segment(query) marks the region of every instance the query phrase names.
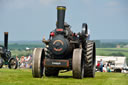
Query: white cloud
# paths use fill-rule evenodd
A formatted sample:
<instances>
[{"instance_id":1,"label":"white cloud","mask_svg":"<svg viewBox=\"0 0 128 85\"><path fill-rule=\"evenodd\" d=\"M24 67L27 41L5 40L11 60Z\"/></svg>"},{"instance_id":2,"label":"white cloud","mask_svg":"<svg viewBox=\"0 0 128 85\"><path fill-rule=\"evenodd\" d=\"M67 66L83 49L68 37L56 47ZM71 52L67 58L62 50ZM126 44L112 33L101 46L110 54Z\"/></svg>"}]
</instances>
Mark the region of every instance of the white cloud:
<instances>
[{"instance_id":1,"label":"white cloud","mask_svg":"<svg viewBox=\"0 0 128 85\"><path fill-rule=\"evenodd\" d=\"M115 7L120 5L119 0L97 0L99 1L93 0L82 0L83 2L84 3L89 6L92 6L98 4L99 5L104 4L110 7L111 5L111 7Z\"/></svg>"},{"instance_id":2,"label":"white cloud","mask_svg":"<svg viewBox=\"0 0 128 85\"><path fill-rule=\"evenodd\" d=\"M121 4L117 1L110 1L110 3L109 1L107 5L113 7L119 6Z\"/></svg>"},{"instance_id":3,"label":"white cloud","mask_svg":"<svg viewBox=\"0 0 128 85\"><path fill-rule=\"evenodd\" d=\"M93 0L83 0L84 2L89 3Z\"/></svg>"},{"instance_id":4,"label":"white cloud","mask_svg":"<svg viewBox=\"0 0 128 85\"><path fill-rule=\"evenodd\" d=\"M85 6L90 8L94 7L94 3L95 5L96 0L81 0L85 5Z\"/></svg>"},{"instance_id":5,"label":"white cloud","mask_svg":"<svg viewBox=\"0 0 128 85\"><path fill-rule=\"evenodd\" d=\"M91 4L93 0L81 0L86 4Z\"/></svg>"},{"instance_id":6,"label":"white cloud","mask_svg":"<svg viewBox=\"0 0 128 85\"><path fill-rule=\"evenodd\" d=\"M58 0L40 0L40 3L43 5L49 5L57 1Z\"/></svg>"},{"instance_id":7,"label":"white cloud","mask_svg":"<svg viewBox=\"0 0 128 85\"><path fill-rule=\"evenodd\" d=\"M0 2L3 7L8 8L23 8L27 7L31 5L34 5L34 1L36 0L1 0L1 2Z\"/></svg>"},{"instance_id":8,"label":"white cloud","mask_svg":"<svg viewBox=\"0 0 128 85\"><path fill-rule=\"evenodd\" d=\"M61 5L67 5L65 4L69 1L67 0L40 0L41 5L50 5L56 3L54 4Z\"/></svg>"},{"instance_id":9,"label":"white cloud","mask_svg":"<svg viewBox=\"0 0 128 85\"><path fill-rule=\"evenodd\" d=\"M11 9L15 8L16 9L23 9L27 7L30 8L35 6L36 7L41 5L42 6L47 6L56 5L54 4L59 5L66 5L69 0L0 0L0 7L8 8Z\"/></svg>"}]
</instances>

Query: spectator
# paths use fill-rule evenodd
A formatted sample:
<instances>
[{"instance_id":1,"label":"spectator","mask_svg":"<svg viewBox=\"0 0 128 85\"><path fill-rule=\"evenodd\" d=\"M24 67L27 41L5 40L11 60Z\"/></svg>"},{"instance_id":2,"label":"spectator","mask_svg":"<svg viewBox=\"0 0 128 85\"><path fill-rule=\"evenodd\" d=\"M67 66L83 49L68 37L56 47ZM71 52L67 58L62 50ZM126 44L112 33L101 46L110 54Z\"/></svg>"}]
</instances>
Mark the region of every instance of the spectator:
<instances>
[{"instance_id":1,"label":"spectator","mask_svg":"<svg viewBox=\"0 0 128 85\"><path fill-rule=\"evenodd\" d=\"M25 60L23 55L20 59L20 67L23 68L25 67Z\"/></svg>"},{"instance_id":2,"label":"spectator","mask_svg":"<svg viewBox=\"0 0 128 85\"><path fill-rule=\"evenodd\" d=\"M97 70L100 71L100 62L98 60L97 66Z\"/></svg>"},{"instance_id":3,"label":"spectator","mask_svg":"<svg viewBox=\"0 0 128 85\"><path fill-rule=\"evenodd\" d=\"M16 56L16 60L18 61L18 67L23 68L32 68L32 59L31 55L26 57L25 56L21 56L19 60L18 56Z\"/></svg>"},{"instance_id":4,"label":"spectator","mask_svg":"<svg viewBox=\"0 0 128 85\"><path fill-rule=\"evenodd\" d=\"M16 55L16 60L19 61L18 55L17 57Z\"/></svg>"},{"instance_id":5,"label":"spectator","mask_svg":"<svg viewBox=\"0 0 128 85\"><path fill-rule=\"evenodd\" d=\"M103 72L103 62L101 58L100 63L100 71Z\"/></svg>"},{"instance_id":6,"label":"spectator","mask_svg":"<svg viewBox=\"0 0 128 85\"><path fill-rule=\"evenodd\" d=\"M107 72L106 65L104 63L103 68L103 72Z\"/></svg>"},{"instance_id":7,"label":"spectator","mask_svg":"<svg viewBox=\"0 0 128 85\"><path fill-rule=\"evenodd\" d=\"M111 69L109 62L107 65L107 72L111 72L110 67Z\"/></svg>"},{"instance_id":8,"label":"spectator","mask_svg":"<svg viewBox=\"0 0 128 85\"><path fill-rule=\"evenodd\" d=\"M30 60L31 62L31 56L27 56L25 59L25 67L28 68L30 67L30 62L31 64Z\"/></svg>"},{"instance_id":9,"label":"spectator","mask_svg":"<svg viewBox=\"0 0 128 85\"><path fill-rule=\"evenodd\" d=\"M16 56L16 59L18 63L18 68L20 64L20 62L18 56Z\"/></svg>"}]
</instances>

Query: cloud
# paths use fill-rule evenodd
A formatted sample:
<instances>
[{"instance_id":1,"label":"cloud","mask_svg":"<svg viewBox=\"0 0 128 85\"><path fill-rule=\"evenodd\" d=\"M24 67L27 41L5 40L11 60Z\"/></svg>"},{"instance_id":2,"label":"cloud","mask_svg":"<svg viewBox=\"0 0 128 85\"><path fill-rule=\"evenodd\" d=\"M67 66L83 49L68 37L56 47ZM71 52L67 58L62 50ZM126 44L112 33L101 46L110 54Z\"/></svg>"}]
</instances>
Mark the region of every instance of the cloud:
<instances>
[{"instance_id":1,"label":"cloud","mask_svg":"<svg viewBox=\"0 0 128 85\"><path fill-rule=\"evenodd\" d=\"M40 0L41 5L50 5L56 2L57 1L59 0Z\"/></svg>"},{"instance_id":2,"label":"cloud","mask_svg":"<svg viewBox=\"0 0 128 85\"><path fill-rule=\"evenodd\" d=\"M9 8L21 8L21 9L26 7L30 7L30 6L35 4L35 2L34 4L35 0L0 0L1 5L0 3L1 7L7 8L11 9Z\"/></svg>"},{"instance_id":3,"label":"cloud","mask_svg":"<svg viewBox=\"0 0 128 85\"><path fill-rule=\"evenodd\" d=\"M19 8L17 9L21 8L20 9L28 7L33 7L37 5L37 3L39 7L39 5L44 6L58 5L66 5L69 0L0 0L0 7L9 8L9 9L12 8Z\"/></svg>"},{"instance_id":4,"label":"cloud","mask_svg":"<svg viewBox=\"0 0 128 85\"><path fill-rule=\"evenodd\" d=\"M88 5L91 5L93 1L94 0L82 0L83 2L84 3Z\"/></svg>"},{"instance_id":5,"label":"cloud","mask_svg":"<svg viewBox=\"0 0 128 85\"><path fill-rule=\"evenodd\" d=\"M89 3L93 1L91 0L81 0L84 1L85 3Z\"/></svg>"},{"instance_id":6,"label":"cloud","mask_svg":"<svg viewBox=\"0 0 128 85\"><path fill-rule=\"evenodd\" d=\"M44 6L49 5L55 4L58 5L66 5L66 3L70 0L40 0L40 4L42 5L46 5Z\"/></svg>"},{"instance_id":7,"label":"cloud","mask_svg":"<svg viewBox=\"0 0 128 85\"><path fill-rule=\"evenodd\" d=\"M82 0L84 4L85 3L87 6L92 7L94 5L98 5L102 6L104 3L105 6L112 7L116 7L120 5L120 0L98 0L100 1L92 0Z\"/></svg>"},{"instance_id":8,"label":"cloud","mask_svg":"<svg viewBox=\"0 0 128 85\"><path fill-rule=\"evenodd\" d=\"M111 1L107 3L108 6L115 7L119 6L121 4L117 1Z\"/></svg>"}]
</instances>

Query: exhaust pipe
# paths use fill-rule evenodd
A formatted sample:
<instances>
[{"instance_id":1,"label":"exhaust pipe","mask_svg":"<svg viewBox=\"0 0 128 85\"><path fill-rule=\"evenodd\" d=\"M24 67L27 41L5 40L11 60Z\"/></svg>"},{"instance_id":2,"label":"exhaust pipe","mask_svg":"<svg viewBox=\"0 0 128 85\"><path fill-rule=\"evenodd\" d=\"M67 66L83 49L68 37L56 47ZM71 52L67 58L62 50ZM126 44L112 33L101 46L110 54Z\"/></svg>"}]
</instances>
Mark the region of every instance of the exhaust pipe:
<instances>
[{"instance_id":1,"label":"exhaust pipe","mask_svg":"<svg viewBox=\"0 0 128 85\"><path fill-rule=\"evenodd\" d=\"M66 7L64 6L57 6L57 29L64 29L64 25L65 17L65 13Z\"/></svg>"},{"instance_id":2,"label":"exhaust pipe","mask_svg":"<svg viewBox=\"0 0 128 85\"><path fill-rule=\"evenodd\" d=\"M4 46L7 50L8 48L8 32L4 32Z\"/></svg>"}]
</instances>

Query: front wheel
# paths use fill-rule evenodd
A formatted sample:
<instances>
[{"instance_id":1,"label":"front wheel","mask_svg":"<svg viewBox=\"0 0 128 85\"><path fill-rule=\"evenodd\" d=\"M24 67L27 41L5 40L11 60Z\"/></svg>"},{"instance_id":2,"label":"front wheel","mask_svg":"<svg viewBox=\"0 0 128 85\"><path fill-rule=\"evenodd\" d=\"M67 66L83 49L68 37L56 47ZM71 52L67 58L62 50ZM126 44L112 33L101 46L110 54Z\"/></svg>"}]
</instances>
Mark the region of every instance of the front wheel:
<instances>
[{"instance_id":1,"label":"front wheel","mask_svg":"<svg viewBox=\"0 0 128 85\"><path fill-rule=\"evenodd\" d=\"M3 60L4 59L0 58L0 68L4 67L3 66Z\"/></svg>"},{"instance_id":2,"label":"front wheel","mask_svg":"<svg viewBox=\"0 0 128 85\"><path fill-rule=\"evenodd\" d=\"M82 49L77 48L79 49L74 49L73 54L72 69L73 67L73 78L82 79L84 76L84 67L85 61L83 60L85 60L82 55Z\"/></svg>"},{"instance_id":3,"label":"front wheel","mask_svg":"<svg viewBox=\"0 0 128 85\"><path fill-rule=\"evenodd\" d=\"M32 65L32 74L34 78L41 78L43 75L44 68L44 64L43 61L44 63L45 54L44 49L40 48L35 48L33 52L33 56Z\"/></svg>"},{"instance_id":4,"label":"front wheel","mask_svg":"<svg viewBox=\"0 0 128 85\"><path fill-rule=\"evenodd\" d=\"M8 68L11 69L17 69L18 65L18 61L14 58L10 58L8 62Z\"/></svg>"}]
</instances>

